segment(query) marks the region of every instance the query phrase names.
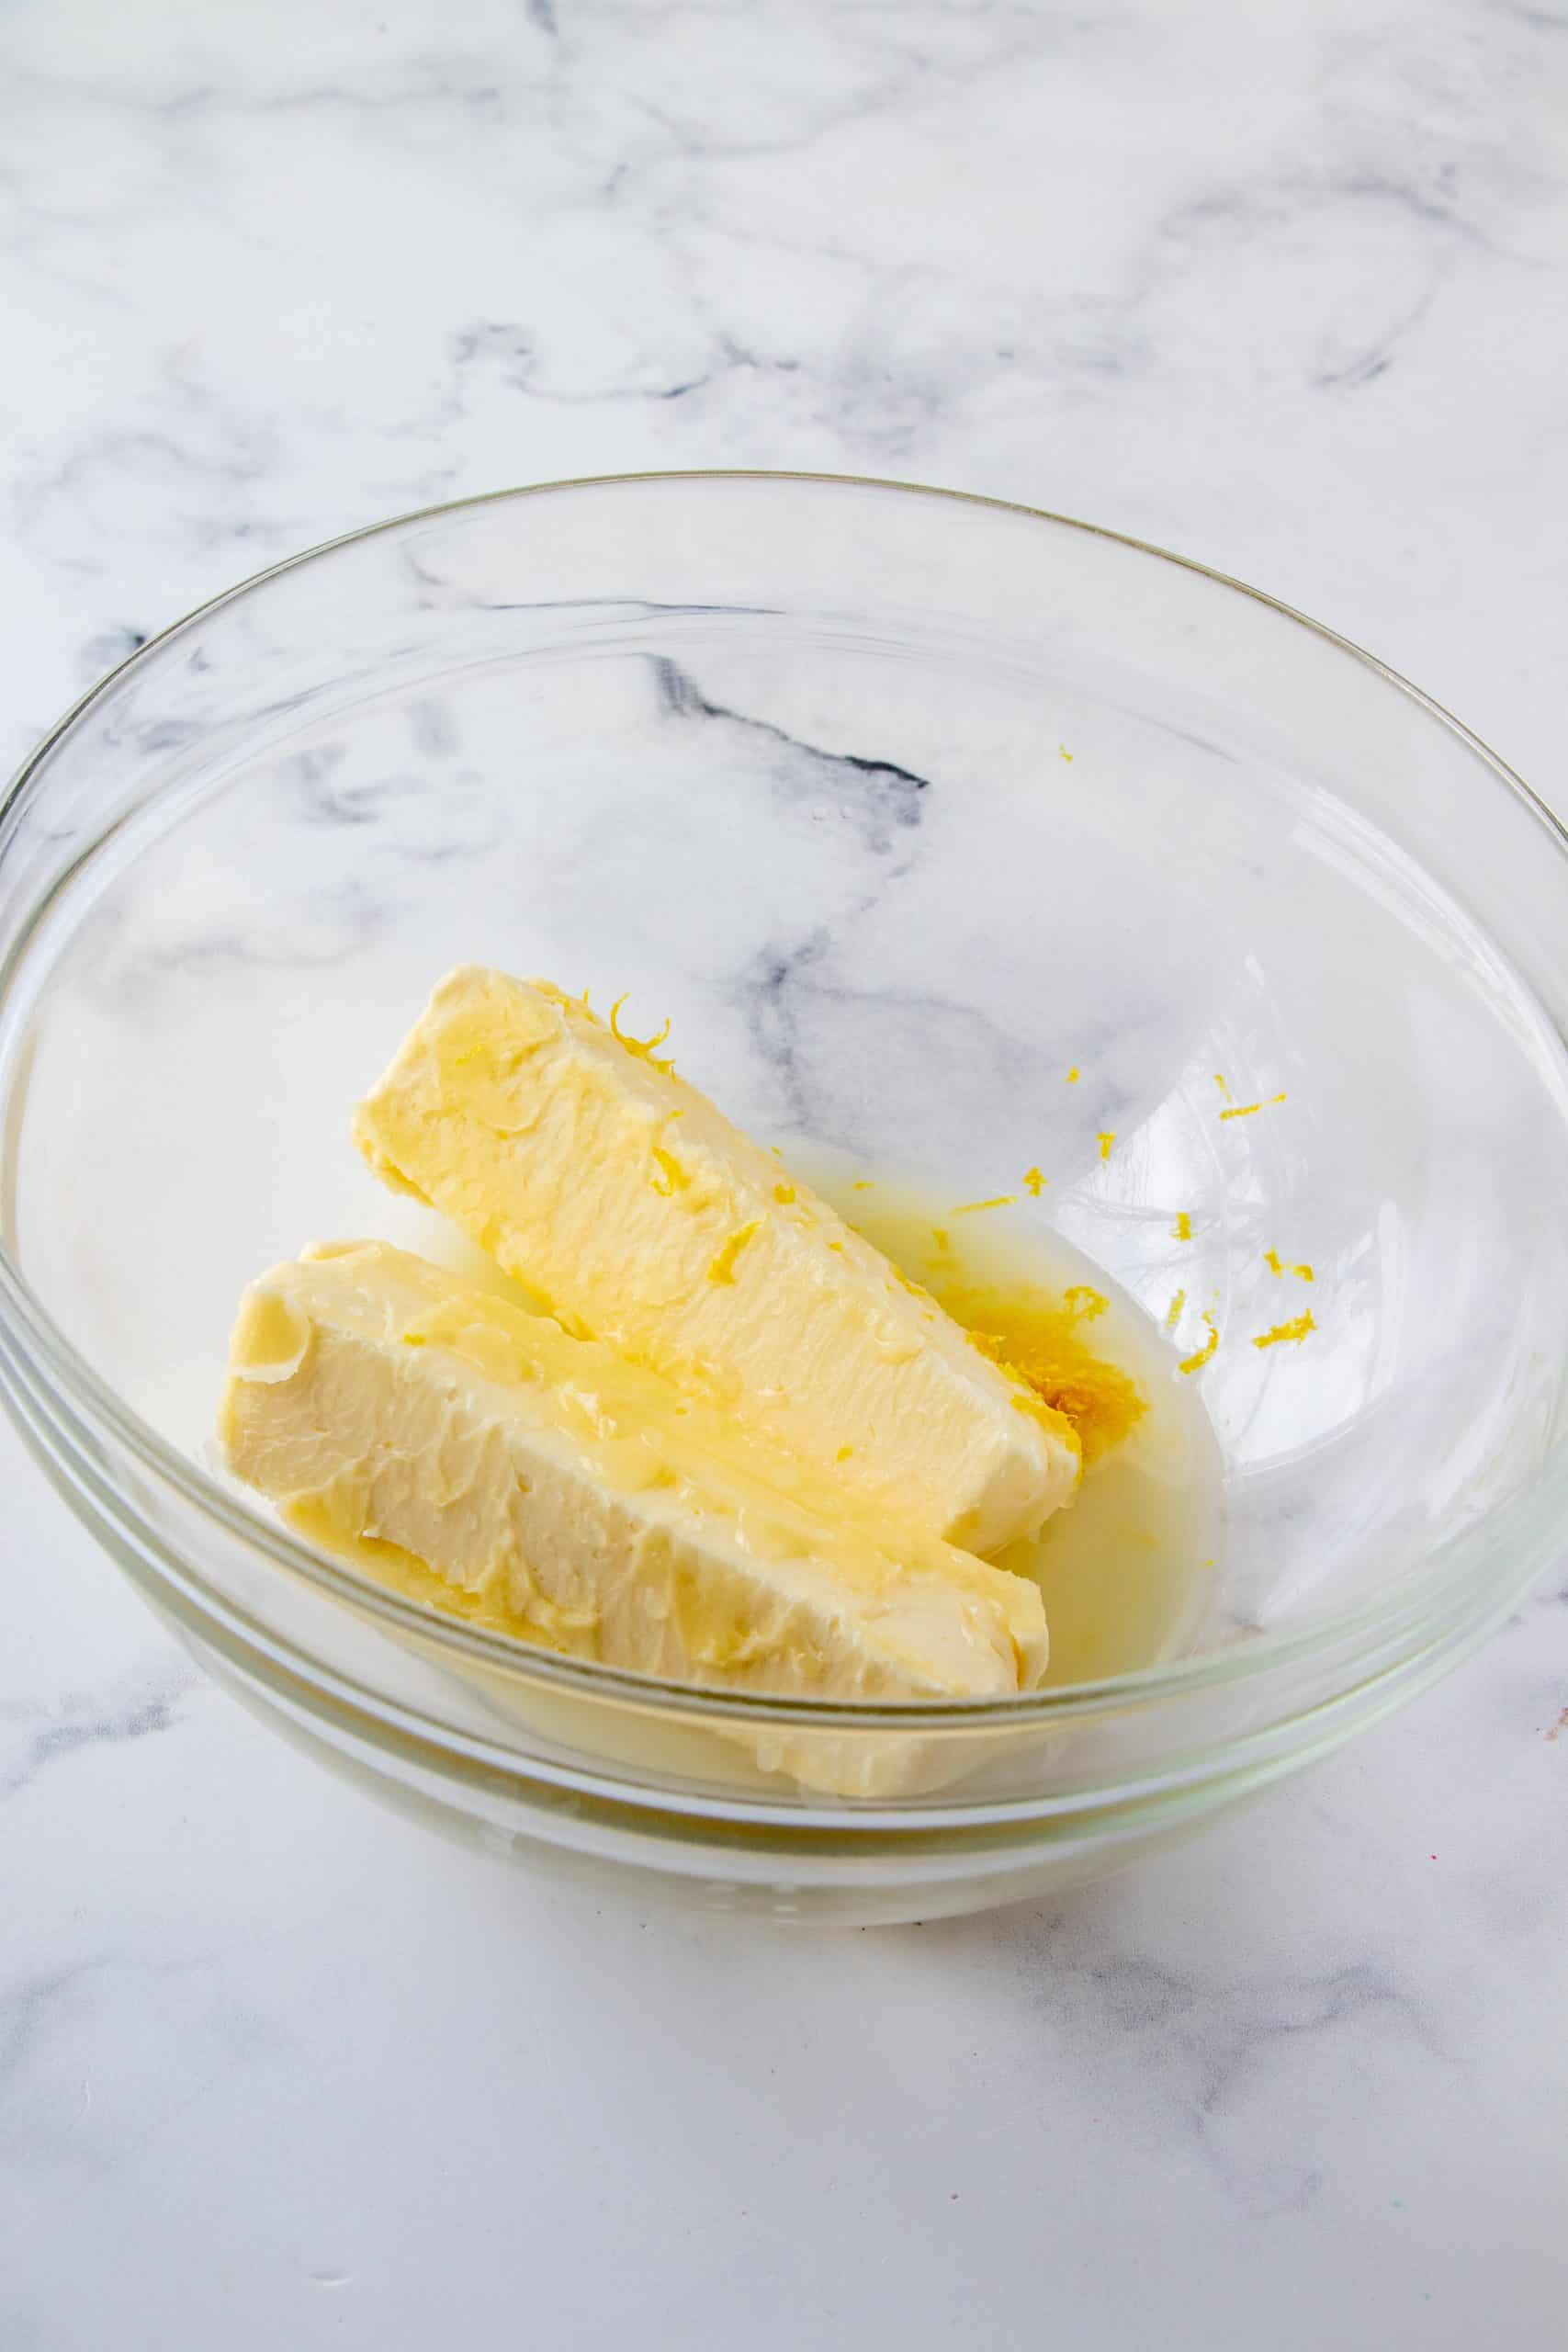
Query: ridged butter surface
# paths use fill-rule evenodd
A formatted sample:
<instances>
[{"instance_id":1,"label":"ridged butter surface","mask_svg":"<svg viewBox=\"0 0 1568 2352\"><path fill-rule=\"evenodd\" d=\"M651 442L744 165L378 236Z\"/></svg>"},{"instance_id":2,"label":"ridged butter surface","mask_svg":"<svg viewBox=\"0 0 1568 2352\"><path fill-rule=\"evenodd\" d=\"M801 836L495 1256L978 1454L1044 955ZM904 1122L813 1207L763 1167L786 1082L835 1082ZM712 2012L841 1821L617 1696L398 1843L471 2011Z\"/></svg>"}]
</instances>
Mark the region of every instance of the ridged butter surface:
<instances>
[{"instance_id":1,"label":"ridged butter surface","mask_svg":"<svg viewBox=\"0 0 1568 2352\"><path fill-rule=\"evenodd\" d=\"M382 1178L435 1205L561 1316L682 1387L701 1393L767 1440L909 1522L985 1554L1033 1531L1075 1491L1080 1461L1072 1428L973 1346L960 1328L821 1200L652 1054L548 984L468 967L447 975L355 1120L355 1140Z\"/></svg>"},{"instance_id":2,"label":"ridged butter surface","mask_svg":"<svg viewBox=\"0 0 1568 2352\"><path fill-rule=\"evenodd\" d=\"M998 1697L1037 1684L1047 1659L1043 1609L1034 1586L931 1536L900 1530L810 1467L770 1457L704 1400L679 1396L657 1374L386 1243L333 1245L272 1270L246 1291L234 1332L220 1433L231 1467L317 1536L374 1566L378 1544L423 1563L504 1628L563 1651L674 1679L780 1694L869 1701Z\"/></svg>"}]
</instances>

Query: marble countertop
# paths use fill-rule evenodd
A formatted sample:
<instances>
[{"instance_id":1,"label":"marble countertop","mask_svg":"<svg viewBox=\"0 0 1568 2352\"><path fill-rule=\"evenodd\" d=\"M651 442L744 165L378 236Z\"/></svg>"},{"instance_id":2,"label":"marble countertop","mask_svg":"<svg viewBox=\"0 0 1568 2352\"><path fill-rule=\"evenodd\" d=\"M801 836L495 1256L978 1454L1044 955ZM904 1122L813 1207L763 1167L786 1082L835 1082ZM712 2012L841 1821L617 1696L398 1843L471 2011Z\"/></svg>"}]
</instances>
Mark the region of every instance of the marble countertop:
<instances>
[{"instance_id":1,"label":"marble countertop","mask_svg":"<svg viewBox=\"0 0 1568 2352\"><path fill-rule=\"evenodd\" d=\"M524 479L713 463L883 472L1018 497L1134 532L1243 576L1342 628L1452 707L1560 807L1568 486L1568 13L1548 0L1292 0L1278 8L1040 0L333 0L13 1L0 15L0 316L5 319L0 765L107 666L179 611L294 548L390 512ZM738 2345L1317 2348L1556 2342L1568 2303L1568 1584L1550 1578L1479 1659L1318 1773L1171 1859L1068 1900L964 1923L830 1938L648 1914L471 1860L329 1781L198 1679L92 1548L6 1432L0 1432L0 2343L10 2352L95 2347Z\"/></svg>"}]
</instances>

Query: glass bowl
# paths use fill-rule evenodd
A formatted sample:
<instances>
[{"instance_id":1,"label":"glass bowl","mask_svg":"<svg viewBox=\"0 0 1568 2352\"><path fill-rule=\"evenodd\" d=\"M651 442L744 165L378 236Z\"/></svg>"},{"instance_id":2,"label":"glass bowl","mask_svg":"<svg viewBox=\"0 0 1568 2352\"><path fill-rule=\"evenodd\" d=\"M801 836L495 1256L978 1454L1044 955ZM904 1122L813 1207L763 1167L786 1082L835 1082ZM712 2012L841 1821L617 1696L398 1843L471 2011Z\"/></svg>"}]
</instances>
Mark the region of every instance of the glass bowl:
<instances>
[{"instance_id":1,"label":"glass bowl","mask_svg":"<svg viewBox=\"0 0 1568 2352\"><path fill-rule=\"evenodd\" d=\"M972 1909L1099 1874L1167 1843L1312 1761L1434 1679L1487 1632L1555 1550L1565 1502L1564 1335L1568 1330L1568 876L1562 830L1501 763L1432 703L1341 639L1236 583L1117 536L991 501L840 478L719 473L589 481L507 493L396 520L280 566L179 623L93 691L23 769L0 818L0 1374L8 1406L72 1508L220 1679L323 1761L498 1854L634 1877L650 1895L858 1923ZM301 1544L215 1467L209 1439L235 1300L249 1277L312 1238L394 1231L389 1204L347 1144L348 1113L444 967L466 960L632 994L631 1015L671 1018L683 1069L784 1155L829 1149L960 1201L1014 1190L1031 1164L1052 1182L1011 1215L1052 1226L1161 1321L1184 1294L1170 1360L1191 1359L1223 1453L1225 1523L1203 1628L1187 1655L1003 1703L872 1709L706 1693L530 1652L374 1587ZM825 1796L763 1765L810 1753L865 1760L864 1796ZM924 1792L879 1793L878 1758L919 1752ZM1258 1345L1311 1307L1304 1337Z\"/></svg>"}]
</instances>

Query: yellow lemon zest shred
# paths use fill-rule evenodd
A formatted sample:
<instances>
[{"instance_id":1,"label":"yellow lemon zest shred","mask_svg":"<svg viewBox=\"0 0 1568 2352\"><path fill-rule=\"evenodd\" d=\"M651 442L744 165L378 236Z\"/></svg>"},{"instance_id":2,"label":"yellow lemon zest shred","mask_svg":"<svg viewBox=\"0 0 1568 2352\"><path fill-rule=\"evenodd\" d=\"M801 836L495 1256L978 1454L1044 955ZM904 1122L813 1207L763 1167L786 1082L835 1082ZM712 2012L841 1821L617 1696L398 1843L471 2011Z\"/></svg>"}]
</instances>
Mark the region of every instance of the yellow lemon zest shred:
<instances>
[{"instance_id":1,"label":"yellow lemon zest shred","mask_svg":"<svg viewBox=\"0 0 1568 2352\"><path fill-rule=\"evenodd\" d=\"M740 1252L758 1231L761 1220L754 1219L730 1232L707 1269L707 1281L716 1283L731 1283L734 1280L734 1265Z\"/></svg>"},{"instance_id":2,"label":"yellow lemon zest shred","mask_svg":"<svg viewBox=\"0 0 1568 2352\"><path fill-rule=\"evenodd\" d=\"M1213 1317L1205 1311L1203 1318L1210 1335L1201 1348L1180 1363L1179 1368L1183 1374L1190 1374L1203 1368L1215 1356L1220 1341L1220 1333Z\"/></svg>"},{"instance_id":3,"label":"yellow lemon zest shred","mask_svg":"<svg viewBox=\"0 0 1568 2352\"><path fill-rule=\"evenodd\" d=\"M654 1146L651 1154L660 1174L649 1179L653 1190L664 1197L669 1197L690 1182L690 1176L671 1153L660 1147ZM660 1174L664 1181L660 1181Z\"/></svg>"},{"instance_id":4,"label":"yellow lemon zest shred","mask_svg":"<svg viewBox=\"0 0 1568 2352\"><path fill-rule=\"evenodd\" d=\"M1299 1342L1317 1328L1311 1310L1307 1310L1302 1316L1275 1327L1266 1333L1254 1337L1252 1344L1260 1350L1286 1342Z\"/></svg>"},{"instance_id":5,"label":"yellow lemon zest shred","mask_svg":"<svg viewBox=\"0 0 1568 2352\"><path fill-rule=\"evenodd\" d=\"M671 1023L667 1016L659 1031L646 1039L638 1039L621 1030L618 1015L629 994L626 990L611 1007L609 1026L617 1042L634 1057L647 1060L650 1067L673 1075L674 1066L672 1057L660 1057L655 1050L669 1038Z\"/></svg>"},{"instance_id":6,"label":"yellow lemon zest shred","mask_svg":"<svg viewBox=\"0 0 1568 2352\"><path fill-rule=\"evenodd\" d=\"M1247 1104L1231 1106L1222 1111L1219 1115L1222 1121L1235 1119L1254 1114L1265 1107L1270 1107L1288 1100L1286 1093L1282 1091L1273 1096Z\"/></svg>"}]
</instances>

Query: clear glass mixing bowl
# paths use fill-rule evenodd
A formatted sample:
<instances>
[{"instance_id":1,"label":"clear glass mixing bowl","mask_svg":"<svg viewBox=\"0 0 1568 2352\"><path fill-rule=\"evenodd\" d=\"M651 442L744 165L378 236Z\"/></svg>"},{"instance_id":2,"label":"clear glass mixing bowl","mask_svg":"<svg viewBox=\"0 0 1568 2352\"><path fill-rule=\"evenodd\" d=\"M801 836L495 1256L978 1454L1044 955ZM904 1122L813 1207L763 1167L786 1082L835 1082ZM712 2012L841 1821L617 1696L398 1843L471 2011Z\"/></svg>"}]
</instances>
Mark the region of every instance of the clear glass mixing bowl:
<instances>
[{"instance_id":1,"label":"clear glass mixing bowl","mask_svg":"<svg viewBox=\"0 0 1568 2352\"><path fill-rule=\"evenodd\" d=\"M621 1866L677 1900L865 1922L978 1907L1120 1866L1308 1763L1431 1680L1483 1635L1555 1548L1568 1495L1562 1371L1568 1318L1568 876L1562 832L1515 777L1438 707L1342 640L1233 582L1120 537L1008 505L871 481L738 474L626 479L520 492L420 514L332 545L250 582L146 646L61 725L17 780L0 822L0 1384L68 1502L218 1677L322 1759L495 1851L591 1870ZM346 1143L347 1113L442 968L465 959L633 992L633 1012L672 1016L682 1067L764 1139L840 1149L961 1199L1009 1190L1031 1162L1054 1180L1031 1204L1157 1314L1180 1284L1221 1334L1201 1378L1224 1456L1227 1528L1199 1651L1138 1673L1001 1704L874 1711L705 1694L534 1654L378 1591L305 1547L213 1468L208 1441L234 1302L248 1277L313 1237L388 1230L387 1203ZM827 1799L756 1768L755 1754L813 1742L872 1758L896 1738L936 1760L926 1795ZM1285 1310L1269 1249L1314 1265L1309 1340L1258 1348Z\"/></svg>"}]
</instances>

